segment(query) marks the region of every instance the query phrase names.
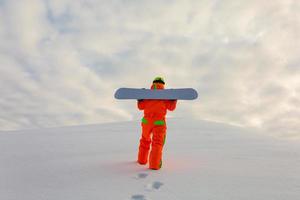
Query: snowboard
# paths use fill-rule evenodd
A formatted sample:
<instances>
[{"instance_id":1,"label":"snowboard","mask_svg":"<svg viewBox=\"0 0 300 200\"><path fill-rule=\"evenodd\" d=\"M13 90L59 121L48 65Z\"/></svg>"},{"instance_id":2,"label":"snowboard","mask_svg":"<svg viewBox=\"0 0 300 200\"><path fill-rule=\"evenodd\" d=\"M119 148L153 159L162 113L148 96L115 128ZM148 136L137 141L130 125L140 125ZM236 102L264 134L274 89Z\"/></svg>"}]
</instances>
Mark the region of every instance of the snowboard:
<instances>
[{"instance_id":1,"label":"snowboard","mask_svg":"<svg viewBox=\"0 0 300 200\"><path fill-rule=\"evenodd\" d=\"M160 89L156 90L152 89L148 89L142 88L143 89L135 88L120 88L116 90L115 95L114 95L116 99L151 99L172 100L192 100L197 98L198 94L196 90L192 88L188 88L170 89Z\"/></svg>"}]
</instances>

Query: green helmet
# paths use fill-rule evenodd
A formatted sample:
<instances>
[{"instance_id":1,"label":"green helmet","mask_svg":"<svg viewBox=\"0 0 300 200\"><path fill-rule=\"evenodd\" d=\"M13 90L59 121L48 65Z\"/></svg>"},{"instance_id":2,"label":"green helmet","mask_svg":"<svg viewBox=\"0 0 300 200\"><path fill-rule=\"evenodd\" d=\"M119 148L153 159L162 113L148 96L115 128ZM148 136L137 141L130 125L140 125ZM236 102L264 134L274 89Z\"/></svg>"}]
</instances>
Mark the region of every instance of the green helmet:
<instances>
[{"instance_id":1,"label":"green helmet","mask_svg":"<svg viewBox=\"0 0 300 200\"><path fill-rule=\"evenodd\" d=\"M161 77L156 77L153 81L153 83L160 83L165 84L164 79Z\"/></svg>"}]
</instances>

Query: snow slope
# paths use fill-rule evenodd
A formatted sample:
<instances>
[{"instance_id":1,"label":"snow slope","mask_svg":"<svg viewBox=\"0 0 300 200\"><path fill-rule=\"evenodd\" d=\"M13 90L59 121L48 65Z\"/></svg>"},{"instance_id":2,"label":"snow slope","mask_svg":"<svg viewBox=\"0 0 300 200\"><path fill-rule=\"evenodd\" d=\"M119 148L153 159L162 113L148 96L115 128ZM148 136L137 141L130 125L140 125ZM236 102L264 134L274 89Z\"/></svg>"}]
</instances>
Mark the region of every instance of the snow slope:
<instances>
[{"instance_id":1,"label":"snow slope","mask_svg":"<svg viewBox=\"0 0 300 200\"><path fill-rule=\"evenodd\" d=\"M163 168L159 171L148 170L146 166L140 166L135 162L140 132L139 122L129 122L35 130L0 132L0 200L110 200L122 200L167 199L174 200L178 199L233 200L283 200L293 200L300 199L300 147L297 141L280 140L261 135L253 131L227 125L203 121L193 121L181 119L169 119L168 124L168 133L165 147Z\"/></svg>"}]
</instances>

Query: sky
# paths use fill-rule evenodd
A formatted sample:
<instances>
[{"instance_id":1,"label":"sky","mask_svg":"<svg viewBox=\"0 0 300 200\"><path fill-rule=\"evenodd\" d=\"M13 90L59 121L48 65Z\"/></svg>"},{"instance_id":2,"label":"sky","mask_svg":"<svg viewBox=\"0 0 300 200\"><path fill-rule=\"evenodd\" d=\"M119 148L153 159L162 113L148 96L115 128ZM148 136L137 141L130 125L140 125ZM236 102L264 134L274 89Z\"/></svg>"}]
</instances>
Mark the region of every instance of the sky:
<instances>
[{"instance_id":1,"label":"sky","mask_svg":"<svg viewBox=\"0 0 300 200\"><path fill-rule=\"evenodd\" d=\"M136 101L125 101L115 100L113 94L118 87L132 87L141 88L150 87L153 77L162 76L166 80L166 88L193 87L199 92L199 99L192 101L179 101L176 111L168 113L168 117L209 120L241 126L258 128L275 135L291 137L300 136L300 12L300 2L296 0L253 1L217 0L130 0L6 0L0 0L0 130L12 130L138 120L142 117L142 113L136 109Z\"/></svg>"}]
</instances>

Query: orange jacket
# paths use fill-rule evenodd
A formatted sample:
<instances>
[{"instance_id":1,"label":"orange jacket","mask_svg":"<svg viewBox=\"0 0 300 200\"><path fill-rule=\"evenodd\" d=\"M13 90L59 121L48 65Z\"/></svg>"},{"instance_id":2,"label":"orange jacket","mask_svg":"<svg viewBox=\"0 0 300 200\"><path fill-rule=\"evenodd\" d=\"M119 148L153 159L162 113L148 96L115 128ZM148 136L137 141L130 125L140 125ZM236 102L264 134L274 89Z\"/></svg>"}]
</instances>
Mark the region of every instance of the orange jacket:
<instances>
[{"instance_id":1,"label":"orange jacket","mask_svg":"<svg viewBox=\"0 0 300 200\"><path fill-rule=\"evenodd\" d=\"M167 112L167 110L173 111L176 107L177 100L139 100L137 104L139 110L144 110L144 117L149 118L165 118L165 116ZM159 83L153 83L151 87L151 89L164 89L164 85Z\"/></svg>"}]
</instances>

